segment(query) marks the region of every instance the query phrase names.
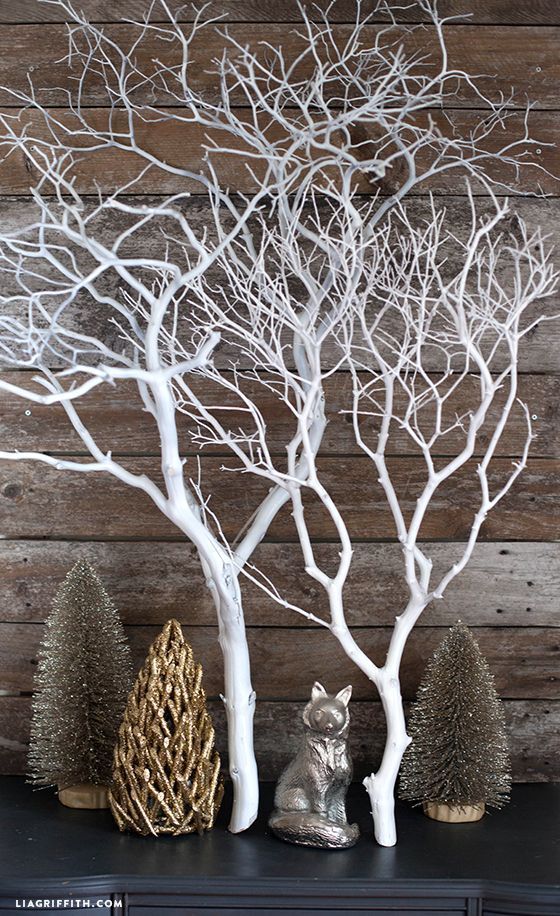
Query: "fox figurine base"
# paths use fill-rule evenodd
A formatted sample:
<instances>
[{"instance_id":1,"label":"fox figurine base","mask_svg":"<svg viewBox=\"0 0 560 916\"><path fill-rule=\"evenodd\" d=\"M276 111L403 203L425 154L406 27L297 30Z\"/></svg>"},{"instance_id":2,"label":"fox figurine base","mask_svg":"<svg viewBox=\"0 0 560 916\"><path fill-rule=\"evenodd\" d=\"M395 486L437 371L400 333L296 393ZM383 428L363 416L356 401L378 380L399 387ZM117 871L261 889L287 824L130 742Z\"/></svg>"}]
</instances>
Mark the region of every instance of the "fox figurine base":
<instances>
[{"instance_id":1,"label":"fox figurine base","mask_svg":"<svg viewBox=\"0 0 560 916\"><path fill-rule=\"evenodd\" d=\"M275 808L269 820L269 825L275 835L286 841L300 845L332 849L353 847L359 836L358 825L347 823L345 805L346 793L352 777L352 763L348 751L349 712L348 707L352 690L350 685L334 696L329 696L322 685L316 682L312 689L311 698L303 712L304 736L297 754L280 776L275 793Z\"/></svg>"}]
</instances>

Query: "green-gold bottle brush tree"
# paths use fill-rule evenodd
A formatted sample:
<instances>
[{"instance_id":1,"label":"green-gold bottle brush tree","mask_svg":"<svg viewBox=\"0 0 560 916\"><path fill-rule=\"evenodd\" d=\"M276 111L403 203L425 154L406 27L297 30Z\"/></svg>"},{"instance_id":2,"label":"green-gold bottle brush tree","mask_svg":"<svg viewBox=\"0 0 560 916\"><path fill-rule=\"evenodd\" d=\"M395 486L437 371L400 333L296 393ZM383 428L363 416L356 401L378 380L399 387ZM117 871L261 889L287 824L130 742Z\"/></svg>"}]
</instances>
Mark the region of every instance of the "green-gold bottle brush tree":
<instances>
[{"instance_id":1,"label":"green-gold bottle brush tree","mask_svg":"<svg viewBox=\"0 0 560 916\"><path fill-rule=\"evenodd\" d=\"M408 730L412 740L402 762L399 792L401 798L423 805L425 813L431 818L451 823L461 823L479 820L484 814L486 805L500 808L507 802L511 785L510 763L502 702L497 695L492 674L469 628L460 621L450 630L430 660L410 714Z\"/></svg>"},{"instance_id":2,"label":"green-gold bottle brush tree","mask_svg":"<svg viewBox=\"0 0 560 916\"><path fill-rule=\"evenodd\" d=\"M70 807L85 808L107 808L107 790L111 775L113 749L132 680L132 662L123 627L116 608L91 564L83 558L68 573L57 594L50 614L46 621L46 631L39 649L32 714L29 766L30 781L37 786L58 786L59 801Z\"/></svg>"}]
</instances>

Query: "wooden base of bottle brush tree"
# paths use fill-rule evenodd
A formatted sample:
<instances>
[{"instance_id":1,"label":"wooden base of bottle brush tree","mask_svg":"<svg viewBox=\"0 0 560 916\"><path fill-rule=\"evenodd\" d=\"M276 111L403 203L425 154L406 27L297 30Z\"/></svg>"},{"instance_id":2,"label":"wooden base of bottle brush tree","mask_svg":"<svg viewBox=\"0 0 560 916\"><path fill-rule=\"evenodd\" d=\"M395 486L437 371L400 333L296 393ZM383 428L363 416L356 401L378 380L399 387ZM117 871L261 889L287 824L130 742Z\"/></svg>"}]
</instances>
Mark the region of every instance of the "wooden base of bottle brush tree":
<instances>
[{"instance_id":1,"label":"wooden base of bottle brush tree","mask_svg":"<svg viewBox=\"0 0 560 916\"><path fill-rule=\"evenodd\" d=\"M478 821L484 816L485 810L485 804L481 803L477 805L451 805L443 803L433 802L424 802L423 807L424 813L432 819L448 823L469 823Z\"/></svg>"},{"instance_id":2,"label":"wooden base of bottle brush tree","mask_svg":"<svg viewBox=\"0 0 560 916\"><path fill-rule=\"evenodd\" d=\"M108 808L108 790L106 786L89 783L81 783L58 790L58 795L59 801L64 805L68 807L80 809L101 809Z\"/></svg>"}]
</instances>

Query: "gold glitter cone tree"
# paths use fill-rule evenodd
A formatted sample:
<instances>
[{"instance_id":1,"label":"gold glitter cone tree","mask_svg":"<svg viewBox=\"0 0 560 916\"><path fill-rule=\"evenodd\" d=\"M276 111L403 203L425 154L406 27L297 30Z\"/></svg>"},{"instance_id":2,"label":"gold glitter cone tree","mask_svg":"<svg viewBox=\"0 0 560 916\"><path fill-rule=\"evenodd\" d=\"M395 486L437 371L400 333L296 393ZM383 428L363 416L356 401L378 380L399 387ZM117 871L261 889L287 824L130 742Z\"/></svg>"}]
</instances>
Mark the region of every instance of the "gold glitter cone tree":
<instances>
[{"instance_id":1,"label":"gold glitter cone tree","mask_svg":"<svg viewBox=\"0 0 560 916\"><path fill-rule=\"evenodd\" d=\"M507 801L511 780L503 707L494 687L494 681L486 661L468 627L459 621L449 632L430 660L418 692L418 698L411 711L408 728L412 741L404 757L401 770L399 794L401 798L424 804L426 813L441 820L476 820L482 815L485 803L499 808ZM464 812L473 809L470 815Z\"/></svg>"},{"instance_id":2,"label":"gold glitter cone tree","mask_svg":"<svg viewBox=\"0 0 560 916\"><path fill-rule=\"evenodd\" d=\"M223 787L220 775L220 759L214 744L214 731L202 684L202 666L194 661L192 650L185 640L179 622L171 619L151 647L128 700L115 749L113 777L109 800L112 812L120 830L130 830L144 835L181 834L204 831L212 827L222 799Z\"/></svg>"},{"instance_id":3,"label":"gold glitter cone tree","mask_svg":"<svg viewBox=\"0 0 560 916\"><path fill-rule=\"evenodd\" d=\"M102 786L110 784L113 749L132 679L132 667L129 649L117 610L92 566L85 560L79 560L67 575L54 601L52 610L46 622L46 632L39 650L33 705L29 759L30 778L35 785L56 785L66 793L72 787ZM98 803L89 804L84 799L75 806L98 807ZM92 789L92 797L101 795Z\"/></svg>"}]
</instances>

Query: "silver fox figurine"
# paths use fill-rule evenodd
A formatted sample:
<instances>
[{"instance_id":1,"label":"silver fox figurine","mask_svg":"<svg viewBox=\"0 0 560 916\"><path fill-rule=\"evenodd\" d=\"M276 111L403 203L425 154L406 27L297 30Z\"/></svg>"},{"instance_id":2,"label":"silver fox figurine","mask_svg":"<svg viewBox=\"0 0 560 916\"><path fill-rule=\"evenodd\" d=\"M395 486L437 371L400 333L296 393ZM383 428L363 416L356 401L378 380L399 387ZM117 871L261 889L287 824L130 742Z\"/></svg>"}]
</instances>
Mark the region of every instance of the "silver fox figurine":
<instances>
[{"instance_id":1,"label":"silver fox figurine","mask_svg":"<svg viewBox=\"0 0 560 916\"><path fill-rule=\"evenodd\" d=\"M349 825L346 818L345 796L352 777L352 764L347 745L349 726L349 705L352 689L349 685L334 696L329 696L323 686L317 682L313 686L310 700L303 712L304 736L298 753L280 776L275 793L275 808L269 820L269 826L279 838L300 845L334 849L347 848L355 844L359 836L359 830L356 824Z\"/></svg>"}]
</instances>

